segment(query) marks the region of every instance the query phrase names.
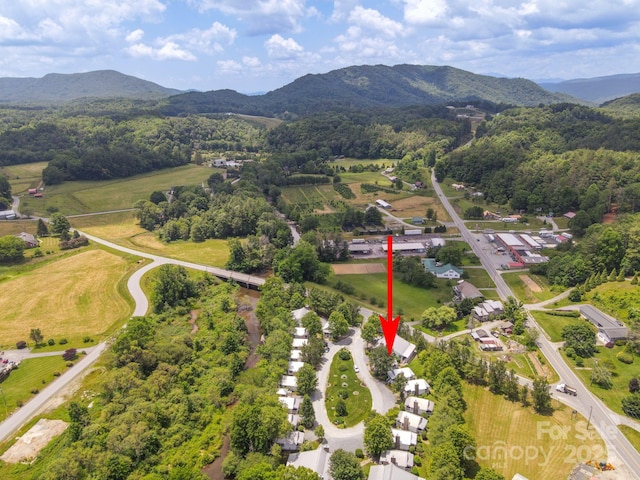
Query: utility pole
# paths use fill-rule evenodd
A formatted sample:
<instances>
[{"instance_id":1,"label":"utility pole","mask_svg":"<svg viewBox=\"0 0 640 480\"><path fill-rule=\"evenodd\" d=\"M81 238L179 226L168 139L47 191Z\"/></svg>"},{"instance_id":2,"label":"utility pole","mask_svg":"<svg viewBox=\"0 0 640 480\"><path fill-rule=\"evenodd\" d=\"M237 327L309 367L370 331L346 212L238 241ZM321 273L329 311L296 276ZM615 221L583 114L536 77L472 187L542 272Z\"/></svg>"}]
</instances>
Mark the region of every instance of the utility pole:
<instances>
[{"instance_id":1,"label":"utility pole","mask_svg":"<svg viewBox=\"0 0 640 480\"><path fill-rule=\"evenodd\" d=\"M590 406L590 411L588 419L587 430L589 430L591 416L592 414L592 406Z\"/></svg>"}]
</instances>

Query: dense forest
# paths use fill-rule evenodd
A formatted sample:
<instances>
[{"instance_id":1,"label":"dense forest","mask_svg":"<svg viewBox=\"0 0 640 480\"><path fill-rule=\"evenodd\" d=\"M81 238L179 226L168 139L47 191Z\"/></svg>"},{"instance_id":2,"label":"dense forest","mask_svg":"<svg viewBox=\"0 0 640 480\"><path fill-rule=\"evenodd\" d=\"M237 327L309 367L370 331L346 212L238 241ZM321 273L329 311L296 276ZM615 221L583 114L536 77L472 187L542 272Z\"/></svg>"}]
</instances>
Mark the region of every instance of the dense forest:
<instances>
[{"instance_id":1,"label":"dense forest","mask_svg":"<svg viewBox=\"0 0 640 480\"><path fill-rule=\"evenodd\" d=\"M490 121L480 125L476 133L477 139L471 146L451 152L445 160L436 164L436 175L439 180L449 177L474 186L484 194L487 201L510 206L514 211L563 213L576 210L580 215L576 226L582 229L599 220L606 211L635 212L640 211L640 138L636 135L640 125L638 117L626 119L615 118L595 109L569 104L559 104L540 108L521 108L504 111Z\"/></svg>"}]
</instances>

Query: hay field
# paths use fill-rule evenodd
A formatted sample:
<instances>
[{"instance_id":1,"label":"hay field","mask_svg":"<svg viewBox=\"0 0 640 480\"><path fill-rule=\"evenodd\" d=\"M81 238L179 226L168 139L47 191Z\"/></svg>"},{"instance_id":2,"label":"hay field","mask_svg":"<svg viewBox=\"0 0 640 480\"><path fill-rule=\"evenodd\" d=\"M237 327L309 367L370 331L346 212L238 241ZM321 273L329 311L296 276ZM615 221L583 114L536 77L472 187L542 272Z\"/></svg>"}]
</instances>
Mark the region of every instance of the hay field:
<instances>
[{"instance_id":1,"label":"hay field","mask_svg":"<svg viewBox=\"0 0 640 480\"><path fill-rule=\"evenodd\" d=\"M380 273L385 273L386 269L385 265L381 263L360 263L356 264L332 264L331 266L335 275L365 274Z\"/></svg>"},{"instance_id":2,"label":"hay field","mask_svg":"<svg viewBox=\"0 0 640 480\"><path fill-rule=\"evenodd\" d=\"M12 189L12 194L17 195L26 194L29 188L34 188L38 186L41 180L42 171L48 164L48 162L35 162L37 163L32 163L0 167L0 173L6 175L10 182Z\"/></svg>"},{"instance_id":3,"label":"hay field","mask_svg":"<svg viewBox=\"0 0 640 480\"><path fill-rule=\"evenodd\" d=\"M29 340L30 328L40 328L45 338L77 337L97 335L107 332L114 323L128 317L132 308L120 292L117 286L129 269L129 263L121 257L97 249L83 252L52 263L43 268L39 268L2 283L3 294L0 298L0 311L3 312L0 324L0 337L5 345L14 343L19 340Z\"/></svg>"}]
</instances>

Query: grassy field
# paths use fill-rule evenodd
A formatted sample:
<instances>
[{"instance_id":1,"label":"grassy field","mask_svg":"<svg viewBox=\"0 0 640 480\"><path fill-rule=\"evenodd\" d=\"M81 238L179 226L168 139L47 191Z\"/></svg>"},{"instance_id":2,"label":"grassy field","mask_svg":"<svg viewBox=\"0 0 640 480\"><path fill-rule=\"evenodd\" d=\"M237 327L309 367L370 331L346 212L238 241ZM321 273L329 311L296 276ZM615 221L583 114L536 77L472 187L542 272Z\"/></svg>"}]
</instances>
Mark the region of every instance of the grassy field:
<instances>
[{"instance_id":1,"label":"grassy field","mask_svg":"<svg viewBox=\"0 0 640 480\"><path fill-rule=\"evenodd\" d=\"M531 216L528 223L508 223L500 221L484 221L470 220L466 221L466 224L469 229L474 229L479 230L490 229L498 232L507 232L511 230L520 231L536 231L543 227L544 227L543 222L539 220L532 216Z\"/></svg>"},{"instance_id":2,"label":"grassy field","mask_svg":"<svg viewBox=\"0 0 640 480\"><path fill-rule=\"evenodd\" d=\"M443 336L463 330L467 328L468 318L464 317L455 321L442 330L435 330L426 328L420 324L414 325L414 328L435 337Z\"/></svg>"},{"instance_id":3,"label":"grassy field","mask_svg":"<svg viewBox=\"0 0 640 480\"><path fill-rule=\"evenodd\" d=\"M609 314L623 321L627 321L629 308L640 308L640 286L636 285L631 285L630 281L623 282L613 282L603 283L586 294L583 300L592 304Z\"/></svg>"},{"instance_id":4,"label":"grassy field","mask_svg":"<svg viewBox=\"0 0 640 480\"><path fill-rule=\"evenodd\" d=\"M3 345L10 346L19 340L29 340L30 328L40 328L46 339L66 337L72 345L84 336L102 335L108 333L113 325L128 318L131 311L131 302L121 289L120 284L127 275L133 271L135 265L122 257L97 249L89 249L50 263L44 268L37 268L2 282L3 293L0 297L0 309L3 313L3 320L0 324L0 335Z\"/></svg>"},{"instance_id":5,"label":"grassy field","mask_svg":"<svg viewBox=\"0 0 640 480\"><path fill-rule=\"evenodd\" d=\"M631 443L636 450L640 453L640 432L628 426L624 425L619 425L618 427L625 436Z\"/></svg>"},{"instance_id":6,"label":"grassy field","mask_svg":"<svg viewBox=\"0 0 640 480\"><path fill-rule=\"evenodd\" d=\"M378 166L381 170L390 166L394 166L397 162L397 160L387 159L379 159L375 160L365 159L357 159L347 158L345 159L337 160L328 164L335 167L344 167L347 171L351 167L356 165L360 165L367 166L371 164ZM344 173L340 173L341 178Z\"/></svg>"},{"instance_id":7,"label":"grassy field","mask_svg":"<svg viewBox=\"0 0 640 480\"><path fill-rule=\"evenodd\" d=\"M438 282L438 289L423 289L395 280L393 285L394 309L394 314L398 314L401 308L403 318L408 321L419 319L423 311L429 306L438 307L443 303L451 300L452 296L451 288L446 286L445 282ZM339 280L355 287L355 293L351 296L342 294L369 308L386 312L387 286L387 277L385 273L378 274L330 276L329 284ZM376 303L371 303L371 299L375 299Z\"/></svg>"},{"instance_id":8,"label":"grassy field","mask_svg":"<svg viewBox=\"0 0 640 480\"><path fill-rule=\"evenodd\" d=\"M47 166L48 162L37 162L34 163L15 165L0 167L0 173L4 174L9 179L12 189L13 195L19 195L26 194L29 188L35 188L39 185L41 178L42 170Z\"/></svg>"},{"instance_id":9,"label":"grassy field","mask_svg":"<svg viewBox=\"0 0 640 480\"><path fill-rule=\"evenodd\" d=\"M143 199L147 200L152 192L158 190L165 191L175 185L188 185L199 184L206 181L211 174L222 170L201 166L189 165L156 171L123 179L117 179L102 181L74 181L46 187L43 198L22 197L21 206L27 206L32 208L36 214L44 214L47 207L57 207L61 213L68 215L131 208L136 201Z\"/></svg>"},{"instance_id":10,"label":"grassy field","mask_svg":"<svg viewBox=\"0 0 640 480\"><path fill-rule=\"evenodd\" d=\"M511 272L502 274L502 277L513 292L517 299L524 303L536 303L550 299L563 292L565 288L557 286L551 287L546 279L539 275L530 274L529 272ZM529 277L540 290L526 285L521 276Z\"/></svg>"},{"instance_id":11,"label":"grassy field","mask_svg":"<svg viewBox=\"0 0 640 480\"><path fill-rule=\"evenodd\" d=\"M334 411L335 406L339 399L338 393L341 391L346 391L348 396L344 401L347 407L347 416L342 418L346 427L351 427L363 421L371 410L372 404L372 400L370 392L361 382L354 370L354 363L351 357L347 360L341 360L337 353L333 359L330 369L329 380L325 395L325 403L328 415L331 420L337 418ZM362 369L366 366L358 366Z\"/></svg>"},{"instance_id":12,"label":"grassy field","mask_svg":"<svg viewBox=\"0 0 640 480\"><path fill-rule=\"evenodd\" d=\"M228 259L229 253L227 240L217 239L209 239L200 243L196 243L188 241L179 241L168 243L163 242L154 234L143 229L138 225L133 212L120 212L120 213L74 218L70 219L72 226L92 235L109 240L119 245L150 253L180 260L220 267L224 266Z\"/></svg>"},{"instance_id":13,"label":"grassy field","mask_svg":"<svg viewBox=\"0 0 640 480\"><path fill-rule=\"evenodd\" d=\"M509 402L502 397L494 395L484 388L463 383L464 395L467 405L465 416L469 428L477 443L477 460L480 465L490 466L507 478L511 478L516 472L532 479L566 478L575 465L581 461L606 458L604 443L594 430L586 430L587 420L580 416L573 416L570 408L554 401L553 405L555 410L552 416L544 416L534 413L531 407L524 408L518 403Z\"/></svg>"},{"instance_id":14,"label":"grassy field","mask_svg":"<svg viewBox=\"0 0 640 480\"><path fill-rule=\"evenodd\" d=\"M584 322L579 318L550 315L549 313L542 311L531 311L531 313L535 319L550 337L552 342L558 342L562 341L561 334L562 329L564 326Z\"/></svg>"},{"instance_id":15,"label":"grassy field","mask_svg":"<svg viewBox=\"0 0 640 480\"><path fill-rule=\"evenodd\" d=\"M631 378L640 376L640 356L635 355L633 364L628 365L619 361L615 356L625 348L616 346L613 348L598 347L598 351L595 356L584 360L584 368L577 368L574 361L565 357L563 349L561 352L565 360L574 370L591 392L599 398L611 409L616 412L624 415L621 406L621 400L625 397L629 395L628 386ZM595 384L591 386L591 370L595 362L605 366L610 370L613 370L612 379L612 389L604 389Z\"/></svg>"},{"instance_id":16,"label":"grassy field","mask_svg":"<svg viewBox=\"0 0 640 480\"><path fill-rule=\"evenodd\" d=\"M33 395L32 390L41 389L54 379L54 372L62 373L67 369L66 364L61 355L55 356L29 359L22 361L18 369L12 371L8 378L1 384L3 401L0 405L0 420L6 418L7 411L12 412L17 409L19 405L26 403ZM6 402L6 411L4 406Z\"/></svg>"},{"instance_id":17,"label":"grassy field","mask_svg":"<svg viewBox=\"0 0 640 480\"><path fill-rule=\"evenodd\" d=\"M488 274L484 268L465 268L464 270L468 276L468 281L478 288L495 288L495 284Z\"/></svg>"}]
</instances>

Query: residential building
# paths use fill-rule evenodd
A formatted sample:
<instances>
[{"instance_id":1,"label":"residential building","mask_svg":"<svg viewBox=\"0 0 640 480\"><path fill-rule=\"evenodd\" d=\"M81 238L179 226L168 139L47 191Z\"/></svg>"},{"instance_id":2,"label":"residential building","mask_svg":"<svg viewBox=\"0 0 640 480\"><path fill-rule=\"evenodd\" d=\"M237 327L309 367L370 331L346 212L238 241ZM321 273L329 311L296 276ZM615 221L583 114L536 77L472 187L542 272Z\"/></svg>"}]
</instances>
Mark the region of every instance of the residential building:
<instances>
[{"instance_id":1,"label":"residential building","mask_svg":"<svg viewBox=\"0 0 640 480\"><path fill-rule=\"evenodd\" d=\"M400 411L397 416L396 421L396 426L399 428L410 431L416 433L420 433L426 429L427 425L427 419L419 415L415 414L405 411Z\"/></svg>"},{"instance_id":2,"label":"residential building","mask_svg":"<svg viewBox=\"0 0 640 480\"><path fill-rule=\"evenodd\" d=\"M380 462L382 465L393 464L403 469L410 471L414 465L414 455L408 451L398 450L389 450L380 454Z\"/></svg>"},{"instance_id":3,"label":"residential building","mask_svg":"<svg viewBox=\"0 0 640 480\"><path fill-rule=\"evenodd\" d=\"M294 430L287 437L283 438L277 440L276 443L280 445L283 451L287 452L299 450L300 446L304 441L304 433Z\"/></svg>"},{"instance_id":4,"label":"residential building","mask_svg":"<svg viewBox=\"0 0 640 480\"><path fill-rule=\"evenodd\" d=\"M376 465L372 467L369 472L368 480L425 480L391 463L384 465Z\"/></svg>"},{"instance_id":5,"label":"residential building","mask_svg":"<svg viewBox=\"0 0 640 480\"><path fill-rule=\"evenodd\" d=\"M328 445L325 445L324 448L319 448L314 450L291 454L288 459L287 464L296 467L305 467L315 472L324 480L331 480L332 478L329 472L329 461L331 454Z\"/></svg>"},{"instance_id":6,"label":"residential building","mask_svg":"<svg viewBox=\"0 0 640 480\"><path fill-rule=\"evenodd\" d=\"M433 401L427 399L414 396L408 396L405 400L404 404L405 410L412 413L417 415L430 414L433 412L434 405Z\"/></svg>"},{"instance_id":7,"label":"residential building","mask_svg":"<svg viewBox=\"0 0 640 480\"><path fill-rule=\"evenodd\" d=\"M413 395L417 396L430 393L430 386L425 379L413 379L413 380L409 380L405 386L404 391L409 395Z\"/></svg>"},{"instance_id":8,"label":"residential building","mask_svg":"<svg viewBox=\"0 0 640 480\"><path fill-rule=\"evenodd\" d=\"M461 300L468 298L472 300L480 299L484 299L484 296L479 289L469 282L465 280L462 280L452 287L456 299Z\"/></svg>"},{"instance_id":9,"label":"residential building","mask_svg":"<svg viewBox=\"0 0 640 480\"><path fill-rule=\"evenodd\" d=\"M485 322L490 320L494 318L504 312L504 307L501 301L495 300L485 300L485 301L475 306L472 311L472 316L481 322Z\"/></svg>"},{"instance_id":10,"label":"residential building","mask_svg":"<svg viewBox=\"0 0 640 480\"><path fill-rule=\"evenodd\" d=\"M299 324L301 320L307 313L311 312L311 310L305 307L302 307L302 308L294 310L291 312L292 316L297 323Z\"/></svg>"},{"instance_id":11,"label":"residential building","mask_svg":"<svg viewBox=\"0 0 640 480\"><path fill-rule=\"evenodd\" d=\"M290 360L293 361L302 361L302 351L300 350L294 349L296 350L292 350L290 354Z\"/></svg>"},{"instance_id":12,"label":"residential building","mask_svg":"<svg viewBox=\"0 0 640 480\"><path fill-rule=\"evenodd\" d=\"M426 258L422 260L424 268L438 278L453 279L458 279L463 275L463 270L450 264L441 265L436 262L435 258Z\"/></svg>"},{"instance_id":13,"label":"residential building","mask_svg":"<svg viewBox=\"0 0 640 480\"><path fill-rule=\"evenodd\" d=\"M408 363L412 360L416 353L416 346L399 336L396 336L393 346L392 353L398 356L400 364L404 364ZM386 339L382 338L379 343L386 346Z\"/></svg>"},{"instance_id":14,"label":"residential building","mask_svg":"<svg viewBox=\"0 0 640 480\"><path fill-rule=\"evenodd\" d=\"M309 336L307 331L306 328L302 327L296 327L294 331L294 338L308 338Z\"/></svg>"},{"instance_id":15,"label":"residential building","mask_svg":"<svg viewBox=\"0 0 640 480\"><path fill-rule=\"evenodd\" d=\"M415 446L417 443L417 434L409 431L392 428L392 436L394 440L394 449L404 450L408 451L411 446Z\"/></svg>"},{"instance_id":16,"label":"residential building","mask_svg":"<svg viewBox=\"0 0 640 480\"><path fill-rule=\"evenodd\" d=\"M304 362L296 361L290 361L288 365L288 375L294 375L304 366Z\"/></svg>"},{"instance_id":17,"label":"residential building","mask_svg":"<svg viewBox=\"0 0 640 480\"><path fill-rule=\"evenodd\" d=\"M290 414L297 414L301 403L301 398L297 396L281 396L277 398L281 404L285 406Z\"/></svg>"},{"instance_id":18,"label":"residential building","mask_svg":"<svg viewBox=\"0 0 640 480\"><path fill-rule=\"evenodd\" d=\"M580 313L599 329L597 330L613 341L620 339L625 339L628 335L628 329L622 322L606 314L595 307L588 305L580 306Z\"/></svg>"},{"instance_id":19,"label":"residential building","mask_svg":"<svg viewBox=\"0 0 640 480\"><path fill-rule=\"evenodd\" d=\"M16 237L21 239L25 244L26 249L27 248L34 248L39 246L39 243L37 239L31 234L25 232L21 232L20 234L15 235Z\"/></svg>"},{"instance_id":20,"label":"residential building","mask_svg":"<svg viewBox=\"0 0 640 480\"><path fill-rule=\"evenodd\" d=\"M393 381L398 375L402 374L407 380L411 380L415 378L415 375L411 368L407 367L403 367L401 368L397 368L389 371L388 374L389 381Z\"/></svg>"},{"instance_id":21,"label":"residential building","mask_svg":"<svg viewBox=\"0 0 640 480\"><path fill-rule=\"evenodd\" d=\"M285 375L281 377L280 386L287 389L291 391L295 391L297 388L297 377L289 375Z\"/></svg>"},{"instance_id":22,"label":"residential building","mask_svg":"<svg viewBox=\"0 0 640 480\"><path fill-rule=\"evenodd\" d=\"M292 344L293 349L300 349L305 346L308 342L308 339L298 338L294 338Z\"/></svg>"}]
</instances>

